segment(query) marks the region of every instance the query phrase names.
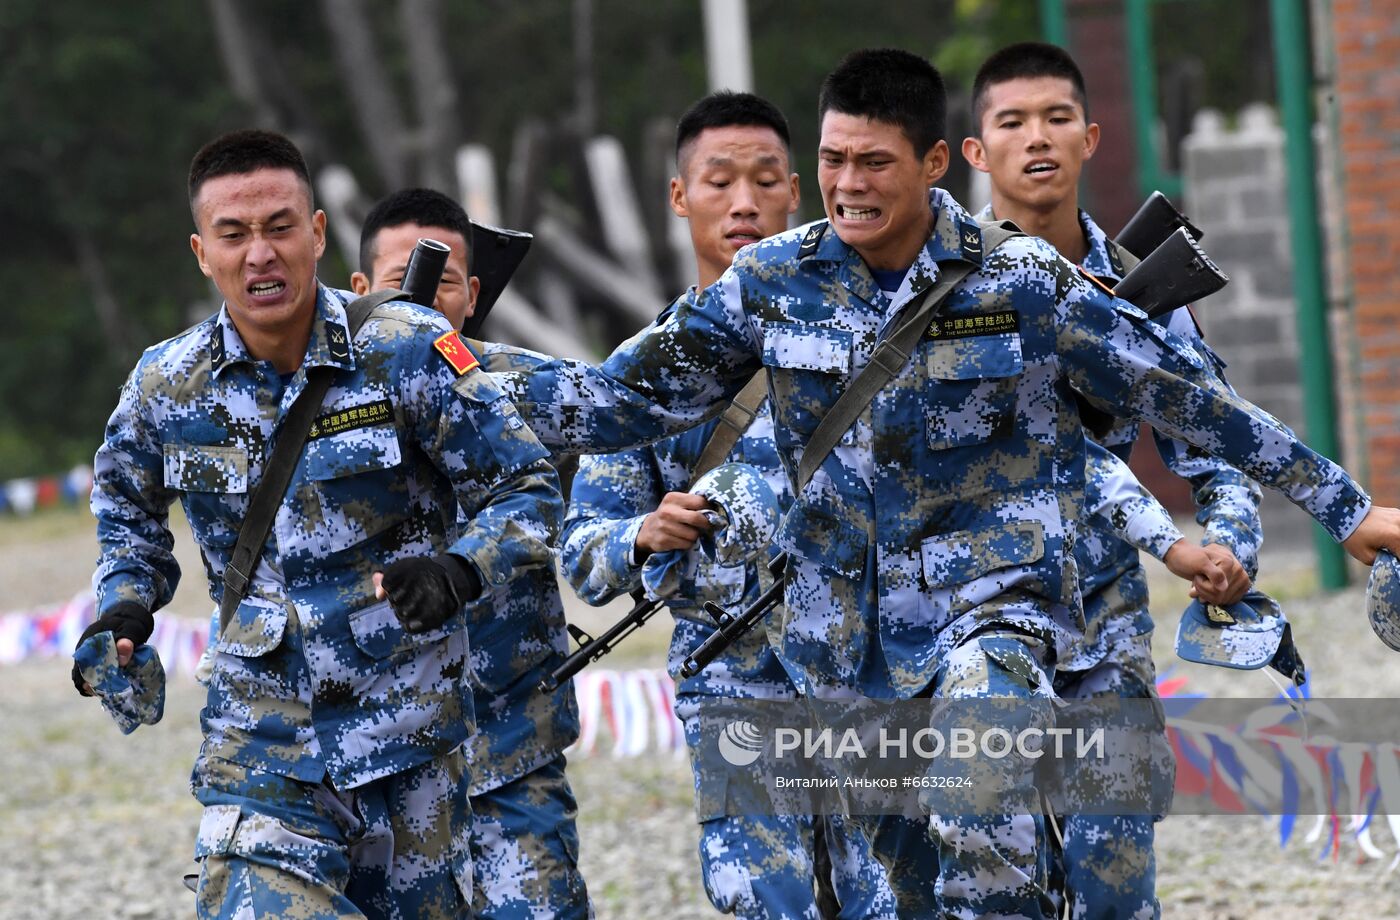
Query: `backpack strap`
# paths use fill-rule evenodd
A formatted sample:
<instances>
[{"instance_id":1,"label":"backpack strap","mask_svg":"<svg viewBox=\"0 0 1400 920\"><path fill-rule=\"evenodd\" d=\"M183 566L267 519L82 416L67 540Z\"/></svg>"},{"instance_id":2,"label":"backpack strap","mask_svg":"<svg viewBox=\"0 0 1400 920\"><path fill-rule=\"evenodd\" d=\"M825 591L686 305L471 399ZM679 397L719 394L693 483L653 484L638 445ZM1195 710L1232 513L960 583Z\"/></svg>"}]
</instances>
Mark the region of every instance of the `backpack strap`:
<instances>
[{"instance_id":1,"label":"backpack strap","mask_svg":"<svg viewBox=\"0 0 1400 920\"><path fill-rule=\"evenodd\" d=\"M935 313L956 285L981 265L981 261L958 259L940 263L939 278L913 310L905 314L891 333L878 343L868 362L821 420L805 447L799 465L793 493L799 495L826 457L879 393L904 367ZM1022 235L1021 231L1009 222L981 224L983 257L1012 237Z\"/></svg>"},{"instance_id":2,"label":"backpack strap","mask_svg":"<svg viewBox=\"0 0 1400 920\"><path fill-rule=\"evenodd\" d=\"M690 481L692 485L702 476L722 463L755 419L763 401L768 395L766 371L759 371L734 398L719 418L719 423L704 446L691 472Z\"/></svg>"},{"instance_id":3,"label":"backpack strap","mask_svg":"<svg viewBox=\"0 0 1400 920\"><path fill-rule=\"evenodd\" d=\"M319 365L307 369L307 383L289 410L255 491L250 499L248 512L240 528L235 546L223 573L223 590L220 602L220 635L224 631L241 601L246 595L267 537L307 439L308 434L336 371L331 366ZM346 309L349 337L352 342L372 311L386 302L407 298L403 291L390 289L365 295L352 302Z\"/></svg>"}]
</instances>

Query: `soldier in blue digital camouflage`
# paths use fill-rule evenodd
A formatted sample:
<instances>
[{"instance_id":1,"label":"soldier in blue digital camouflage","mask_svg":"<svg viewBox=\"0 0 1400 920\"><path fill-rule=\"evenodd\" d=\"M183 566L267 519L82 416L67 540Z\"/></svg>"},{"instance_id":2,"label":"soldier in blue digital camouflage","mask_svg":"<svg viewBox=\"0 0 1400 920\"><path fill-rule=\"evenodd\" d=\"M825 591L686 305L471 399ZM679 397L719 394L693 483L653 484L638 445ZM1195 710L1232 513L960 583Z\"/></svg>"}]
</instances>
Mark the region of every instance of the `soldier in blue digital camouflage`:
<instances>
[{"instance_id":1,"label":"soldier in blue digital camouflage","mask_svg":"<svg viewBox=\"0 0 1400 920\"><path fill-rule=\"evenodd\" d=\"M315 265L325 245L325 215L313 208L305 163L291 142L271 132L241 131L218 138L195 155L189 181L195 257L226 299L217 315L146 351L123 388L95 461L92 502L101 554L94 580L99 618L87 632L113 632L121 656L150 636L153 612L169 602L179 578L166 519L170 503L181 501L218 602L235 539L289 409L315 375L333 374L240 604L219 637L202 722L204 740L190 783L204 810L195 851L202 864L197 900L199 917L458 917L470 914L471 866L464 743L473 725L466 624L497 613L491 595L525 571L547 568L563 508L547 453L440 314L402 302L379 306L352 339L346 324L351 294L320 285Z\"/></svg>"},{"instance_id":2,"label":"soldier in blue digital camouflage","mask_svg":"<svg viewBox=\"0 0 1400 920\"><path fill-rule=\"evenodd\" d=\"M579 737L579 715L572 681L547 695L536 687L567 651L567 636L558 583L551 566L525 569L490 593L495 616L473 622L469 630L477 728L466 745L470 767L471 835L474 915L487 918L590 917L589 899L577 863L576 801L565 774L564 749ZM479 282L471 270L471 224L463 208L448 196L429 189L405 189L385 197L372 208L362 228L359 271L350 278L357 295L399 286L417 239L427 236L448 245L451 250L433 306L458 330L474 312ZM544 356L503 344L466 340L487 371L524 369L545 360Z\"/></svg>"},{"instance_id":3,"label":"soldier in blue digital camouflage","mask_svg":"<svg viewBox=\"0 0 1400 920\"><path fill-rule=\"evenodd\" d=\"M752 601L773 579L762 565L724 566L691 549L707 530L704 498L689 491L698 474L697 466L721 423L716 420L643 449L580 459L560 548L564 575L585 600L596 605L642 588L644 563L682 552L677 591L665 600L675 619L668 668L677 682L677 715L683 720L692 752L702 874L707 893L717 910L745 918L817 918L813 868L829 864L831 890L845 918L894 917L894 899L863 837L835 816L821 827L822 816L726 814L724 777L710 774L694 751L701 738L697 712L703 699L797 699L799 691L764 630L754 630L697 678L680 679L681 661L715 629L700 607L709 599L732 609ZM753 94L721 92L702 98L680 118L676 136L677 174L669 186L672 210L687 220L698 269L698 282L681 300L719 279L742 247L783 230L799 204L798 176L791 170L787 121L776 107ZM791 504L791 488L779 461L768 400L760 394L736 422L745 429L714 460L748 464L760 470L784 510ZM675 303L656 321L665 322Z\"/></svg>"},{"instance_id":4,"label":"soldier in blue digital camouflage","mask_svg":"<svg viewBox=\"0 0 1400 920\"><path fill-rule=\"evenodd\" d=\"M1112 286L1119 282L1132 255L1118 249L1078 204L1077 187L1083 163L1095 154L1100 127L1090 121L1083 77L1071 57L1060 47L1034 42L1011 45L987 58L972 83L974 137L965 138L961 149L972 166L990 176L991 201L979 219L1009 219L1024 231L1049 241L1062 255ZM1156 676L1149 645L1153 624L1148 608L1147 581L1137 550L1102 528L1083 528L1075 548L1086 620L1086 636L1056 665L1055 691L1064 698L1121 697L1154 699ZM1064 885L1076 918L1157 917L1152 816L1086 815L1064 819ZM1204 602L1229 605L1243 597L1256 573L1261 531L1257 512L1260 495L1256 484L1240 471L1174 439L1156 433L1153 440L1167 467L1190 481L1205 533L1205 549L1218 563L1227 582L1225 590L1199 593ZM1161 324L1190 344L1219 377L1223 364L1201 339L1188 307L1161 319ZM1140 433L1136 421L1111 419L1095 437L1126 462Z\"/></svg>"},{"instance_id":5,"label":"soldier in blue digital camouflage","mask_svg":"<svg viewBox=\"0 0 1400 920\"><path fill-rule=\"evenodd\" d=\"M792 478L803 469L804 444L866 363L882 331L954 266L969 266L917 343L796 496L776 540L789 555L781 654L802 669L806 692L819 697L1049 699L1055 661L1069 653L1085 630L1073 551L1083 512L1085 440L1076 393L1098 411L1141 418L1234 464L1304 507L1353 555L1369 564L1380 548L1400 545L1400 509L1375 508L1359 485L1268 416L1221 386L1195 349L1098 285L1044 241L1023 234L985 252L982 228L936 184L948 167L942 79L926 61L905 51L871 50L848 55L823 83L818 173L827 219L746 247L720 279L680 306L665 322L626 341L598 368L560 359L526 374L497 375L542 441L562 448L595 452L628 448L695 425L721 410L759 370L767 371L778 455ZM872 842L907 915L1051 917L1041 816L931 813L926 823L872 821ZM1020 753L974 767L1019 801L1035 800L1032 766ZM937 853L915 854L925 834Z\"/></svg>"}]
</instances>

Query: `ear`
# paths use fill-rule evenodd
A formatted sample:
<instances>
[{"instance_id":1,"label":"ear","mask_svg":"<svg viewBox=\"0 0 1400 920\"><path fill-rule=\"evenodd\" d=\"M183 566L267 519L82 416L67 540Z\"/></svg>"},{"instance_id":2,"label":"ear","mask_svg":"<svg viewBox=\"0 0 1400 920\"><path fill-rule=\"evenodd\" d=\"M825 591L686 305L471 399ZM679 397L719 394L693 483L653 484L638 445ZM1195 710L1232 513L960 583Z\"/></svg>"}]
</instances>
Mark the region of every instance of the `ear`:
<instances>
[{"instance_id":1,"label":"ear","mask_svg":"<svg viewBox=\"0 0 1400 920\"><path fill-rule=\"evenodd\" d=\"M479 293L480 287L480 281L478 277L474 275L469 278L467 286L467 304L465 312L465 318L470 318L474 315L475 307Z\"/></svg>"},{"instance_id":2,"label":"ear","mask_svg":"<svg viewBox=\"0 0 1400 920\"><path fill-rule=\"evenodd\" d=\"M672 210L678 216L686 219L689 215L687 206L685 186L683 180L678 177L672 177L670 181L670 198L669 202Z\"/></svg>"},{"instance_id":3,"label":"ear","mask_svg":"<svg viewBox=\"0 0 1400 920\"><path fill-rule=\"evenodd\" d=\"M326 243L326 213L318 208L313 215L312 224L313 233L315 240L315 256L318 261L324 254Z\"/></svg>"},{"instance_id":4,"label":"ear","mask_svg":"<svg viewBox=\"0 0 1400 920\"><path fill-rule=\"evenodd\" d=\"M370 292L371 286L371 282L367 275L359 271L355 271L351 276L350 280L351 288L356 295L362 296Z\"/></svg>"},{"instance_id":5,"label":"ear","mask_svg":"<svg viewBox=\"0 0 1400 920\"><path fill-rule=\"evenodd\" d=\"M202 273L207 277L212 278L212 272L205 258L202 239L198 232L190 235L190 245Z\"/></svg>"},{"instance_id":6,"label":"ear","mask_svg":"<svg viewBox=\"0 0 1400 920\"><path fill-rule=\"evenodd\" d=\"M1094 155L1100 140L1100 126L1096 123L1090 123L1086 129L1084 154L1083 159L1088 160Z\"/></svg>"},{"instance_id":7,"label":"ear","mask_svg":"<svg viewBox=\"0 0 1400 920\"><path fill-rule=\"evenodd\" d=\"M925 156L923 162L927 187L933 187L946 173L950 164L950 153L948 145L945 140L940 139L933 145Z\"/></svg>"},{"instance_id":8,"label":"ear","mask_svg":"<svg viewBox=\"0 0 1400 920\"><path fill-rule=\"evenodd\" d=\"M974 137L968 137L963 140L961 149L964 157L973 168L983 172L989 172L985 149L981 141Z\"/></svg>"},{"instance_id":9,"label":"ear","mask_svg":"<svg viewBox=\"0 0 1400 920\"><path fill-rule=\"evenodd\" d=\"M792 173L789 178L791 199L787 212L789 214L796 214L800 206L800 185L798 173Z\"/></svg>"}]
</instances>

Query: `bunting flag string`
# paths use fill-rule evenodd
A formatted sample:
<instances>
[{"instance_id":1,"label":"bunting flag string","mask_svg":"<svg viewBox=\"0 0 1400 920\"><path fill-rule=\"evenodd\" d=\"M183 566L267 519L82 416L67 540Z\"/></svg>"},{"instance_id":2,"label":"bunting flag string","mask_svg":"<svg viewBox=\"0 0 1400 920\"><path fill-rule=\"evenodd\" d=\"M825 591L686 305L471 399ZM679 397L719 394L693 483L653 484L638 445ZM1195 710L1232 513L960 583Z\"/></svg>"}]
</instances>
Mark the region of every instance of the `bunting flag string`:
<instances>
[{"instance_id":1,"label":"bunting flag string","mask_svg":"<svg viewBox=\"0 0 1400 920\"><path fill-rule=\"evenodd\" d=\"M13 479L0 483L0 514L9 513L19 516L27 516L36 510L67 504L86 503L91 492L93 475L90 466L78 466L64 474L42 477Z\"/></svg>"}]
</instances>

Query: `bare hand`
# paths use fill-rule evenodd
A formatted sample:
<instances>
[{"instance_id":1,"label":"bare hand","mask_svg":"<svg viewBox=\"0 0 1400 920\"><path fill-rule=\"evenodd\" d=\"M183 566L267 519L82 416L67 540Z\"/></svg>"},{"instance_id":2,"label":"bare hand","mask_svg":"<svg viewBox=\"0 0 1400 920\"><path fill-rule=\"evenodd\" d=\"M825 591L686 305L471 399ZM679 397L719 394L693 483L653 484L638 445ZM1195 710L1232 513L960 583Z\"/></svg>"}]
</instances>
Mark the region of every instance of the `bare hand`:
<instances>
[{"instance_id":1,"label":"bare hand","mask_svg":"<svg viewBox=\"0 0 1400 920\"><path fill-rule=\"evenodd\" d=\"M1352 534L1341 545L1350 555L1366 565L1372 565L1380 549L1387 549L1400 556L1400 509L1388 507L1373 506Z\"/></svg>"},{"instance_id":2,"label":"bare hand","mask_svg":"<svg viewBox=\"0 0 1400 920\"><path fill-rule=\"evenodd\" d=\"M638 532L635 542L637 562L641 561L652 554L672 550L688 550L694 546L699 537L710 532L711 528L708 520L701 512L708 507L708 501L702 496L679 492L670 492L665 495L655 511L646 516Z\"/></svg>"},{"instance_id":3,"label":"bare hand","mask_svg":"<svg viewBox=\"0 0 1400 920\"><path fill-rule=\"evenodd\" d=\"M1201 547L1226 575L1228 584L1224 593L1219 599L1207 599L1208 603L1228 605L1239 602L1248 592L1252 586L1252 582L1245 568L1230 548L1222 544L1209 543Z\"/></svg>"},{"instance_id":4,"label":"bare hand","mask_svg":"<svg viewBox=\"0 0 1400 920\"><path fill-rule=\"evenodd\" d=\"M1206 603L1226 603L1222 600L1229 587L1229 580L1224 571L1205 549L1183 538L1172 545L1164 557L1163 562L1173 574L1191 583L1190 595Z\"/></svg>"}]
</instances>

